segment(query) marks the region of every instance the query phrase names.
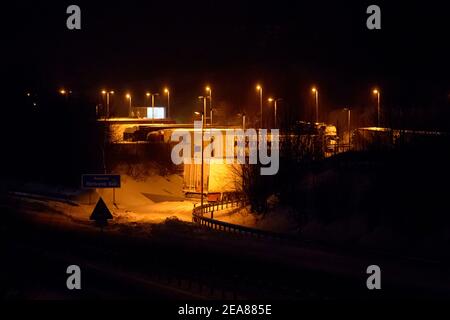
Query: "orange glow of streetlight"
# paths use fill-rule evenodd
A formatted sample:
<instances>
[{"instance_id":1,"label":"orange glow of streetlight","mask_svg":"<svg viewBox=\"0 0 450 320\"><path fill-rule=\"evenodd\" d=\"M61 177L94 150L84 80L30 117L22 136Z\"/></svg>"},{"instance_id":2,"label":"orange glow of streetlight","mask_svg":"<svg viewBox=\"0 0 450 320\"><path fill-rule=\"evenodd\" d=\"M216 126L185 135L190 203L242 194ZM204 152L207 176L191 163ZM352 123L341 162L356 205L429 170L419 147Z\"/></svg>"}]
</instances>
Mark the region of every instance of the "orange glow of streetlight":
<instances>
[{"instance_id":1,"label":"orange glow of streetlight","mask_svg":"<svg viewBox=\"0 0 450 320\"><path fill-rule=\"evenodd\" d=\"M263 89L261 85L259 84L256 85L256 89L259 93L260 111L260 126L262 129L263 123Z\"/></svg>"},{"instance_id":2,"label":"orange glow of streetlight","mask_svg":"<svg viewBox=\"0 0 450 320\"><path fill-rule=\"evenodd\" d=\"M271 98L268 98L269 103L270 102L273 102L274 100L274 99L270 97Z\"/></svg>"},{"instance_id":3,"label":"orange glow of streetlight","mask_svg":"<svg viewBox=\"0 0 450 320\"><path fill-rule=\"evenodd\" d=\"M146 92L146 96L149 97L150 97L151 94L148 92Z\"/></svg>"},{"instance_id":4,"label":"orange glow of streetlight","mask_svg":"<svg viewBox=\"0 0 450 320\"><path fill-rule=\"evenodd\" d=\"M380 113L381 112L380 105L380 91L378 89L374 89L373 92L373 94L377 96L377 125L379 128L381 124L380 117L381 116Z\"/></svg>"},{"instance_id":5,"label":"orange glow of streetlight","mask_svg":"<svg viewBox=\"0 0 450 320\"><path fill-rule=\"evenodd\" d=\"M320 122L319 121L319 96L318 89L316 87L312 87L312 93L314 93L315 99L315 105L316 119L316 123Z\"/></svg>"},{"instance_id":6,"label":"orange glow of streetlight","mask_svg":"<svg viewBox=\"0 0 450 320\"><path fill-rule=\"evenodd\" d=\"M58 92L62 95L65 95L67 93L66 90L62 89Z\"/></svg>"},{"instance_id":7,"label":"orange glow of streetlight","mask_svg":"<svg viewBox=\"0 0 450 320\"><path fill-rule=\"evenodd\" d=\"M126 98L129 99L131 98L131 95L130 94L126 94Z\"/></svg>"},{"instance_id":8,"label":"orange glow of streetlight","mask_svg":"<svg viewBox=\"0 0 450 320\"><path fill-rule=\"evenodd\" d=\"M212 91L210 90L212 89L208 86L206 86L205 90L208 92Z\"/></svg>"},{"instance_id":9,"label":"orange glow of streetlight","mask_svg":"<svg viewBox=\"0 0 450 320\"><path fill-rule=\"evenodd\" d=\"M164 89L164 92L167 96L167 113L166 117L169 118L170 116L170 92L168 88L166 86Z\"/></svg>"},{"instance_id":10,"label":"orange glow of streetlight","mask_svg":"<svg viewBox=\"0 0 450 320\"><path fill-rule=\"evenodd\" d=\"M109 109L110 101L110 95L115 93L113 92L115 91L109 91L109 92L106 90L102 90L101 92L103 96L106 96L106 117L109 118L109 114L110 108Z\"/></svg>"}]
</instances>

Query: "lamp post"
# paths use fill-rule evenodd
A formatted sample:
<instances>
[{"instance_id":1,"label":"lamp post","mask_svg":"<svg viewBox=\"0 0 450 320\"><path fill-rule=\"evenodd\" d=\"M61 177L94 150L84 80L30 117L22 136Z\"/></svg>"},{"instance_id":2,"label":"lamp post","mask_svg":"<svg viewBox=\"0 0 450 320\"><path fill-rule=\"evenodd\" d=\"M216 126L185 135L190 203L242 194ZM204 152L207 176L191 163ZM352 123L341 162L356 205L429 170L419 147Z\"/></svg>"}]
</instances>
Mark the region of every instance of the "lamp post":
<instances>
[{"instance_id":1,"label":"lamp post","mask_svg":"<svg viewBox=\"0 0 450 320\"><path fill-rule=\"evenodd\" d=\"M208 94L209 94L208 97L210 101L209 108L210 106L210 126L212 126L212 118L213 114L212 103L212 90L210 86L207 86L205 89ZM206 116L206 113L205 114Z\"/></svg>"},{"instance_id":2,"label":"lamp post","mask_svg":"<svg viewBox=\"0 0 450 320\"><path fill-rule=\"evenodd\" d=\"M126 95L127 100L129 100L128 116L131 117L132 105L132 98L130 94L128 92Z\"/></svg>"},{"instance_id":3,"label":"lamp post","mask_svg":"<svg viewBox=\"0 0 450 320\"><path fill-rule=\"evenodd\" d=\"M170 114L170 91L167 87L166 89L165 87L164 92L167 96L167 113L166 118L169 118Z\"/></svg>"},{"instance_id":4,"label":"lamp post","mask_svg":"<svg viewBox=\"0 0 450 320\"><path fill-rule=\"evenodd\" d=\"M273 98L272 97L268 98L269 103L270 102L273 102L274 104L274 125L276 128L277 124L277 102L283 100L279 98Z\"/></svg>"},{"instance_id":5,"label":"lamp post","mask_svg":"<svg viewBox=\"0 0 450 320\"><path fill-rule=\"evenodd\" d=\"M64 89L60 89L59 92L59 94L65 98L66 102L67 103L69 99L69 95L73 92L72 91Z\"/></svg>"},{"instance_id":6,"label":"lamp post","mask_svg":"<svg viewBox=\"0 0 450 320\"><path fill-rule=\"evenodd\" d=\"M344 108L344 112L345 110L347 113L347 123L348 139L348 145L350 145L351 139L350 141L351 127L351 109L349 108Z\"/></svg>"},{"instance_id":7,"label":"lamp post","mask_svg":"<svg viewBox=\"0 0 450 320\"><path fill-rule=\"evenodd\" d=\"M373 94L377 96L377 127L380 127L380 122L381 124L380 119L380 91L378 89L374 89L373 92Z\"/></svg>"},{"instance_id":8,"label":"lamp post","mask_svg":"<svg viewBox=\"0 0 450 320\"><path fill-rule=\"evenodd\" d=\"M315 105L316 119L316 123L320 122L319 121L319 101L318 103L319 99L318 92L317 88L314 87L313 86L312 91L315 95Z\"/></svg>"},{"instance_id":9,"label":"lamp post","mask_svg":"<svg viewBox=\"0 0 450 320\"><path fill-rule=\"evenodd\" d=\"M151 95L151 93L150 92L146 92L145 97L146 95L145 101L146 99L145 108L145 113L144 117L147 117L148 115L148 109L147 109L150 103L150 100L149 102Z\"/></svg>"},{"instance_id":10,"label":"lamp post","mask_svg":"<svg viewBox=\"0 0 450 320\"><path fill-rule=\"evenodd\" d=\"M152 118L154 122L154 114L155 100L155 96L159 96L159 93L154 93L156 94L152 94Z\"/></svg>"},{"instance_id":11,"label":"lamp post","mask_svg":"<svg viewBox=\"0 0 450 320\"><path fill-rule=\"evenodd\" d=\"M106 104L107 108L106 113L106 117L109 118L110 106L110 95L115 93L113 92L115 91L112 91L102 90L102 95L106 96Z\"/></svg>"},{"instance_id":12,"label":"lamp post","mask_svg":"<svg viewBox=\"0 0 450 320\"><path fill-rule=\"evenodd\" d=\"M201 206L203 206L204 200L204 140L204 129L205 123L206 105L206 101L207 97L205 96L200 96L199 99L203 99L203 109L202 116L201 141Z\"/></svg>"},{"instance_id":13,"label":"lamp post","mask_svg":"<svg viewBox=\"0 0 450 320\"><path fill-rule=\"evenodd\" d=\"M151 98L152 115L152 124L154 121L154 107L155 101L154 97L157 96L159 96L159 93L153 93L147 92L146 95L149 98Z\"/></svg>"},{"instance_id":14,"label":"lamp post","mask_svg":"<svg viewBox=\"0 0 450 320\"><path fill-rule=\"evenodd\" d=\"M256 88L259 93L260 105L260 126L262 129L263 125L263 89L261 85L257 85Z\"/></svg>"}]
</instances>

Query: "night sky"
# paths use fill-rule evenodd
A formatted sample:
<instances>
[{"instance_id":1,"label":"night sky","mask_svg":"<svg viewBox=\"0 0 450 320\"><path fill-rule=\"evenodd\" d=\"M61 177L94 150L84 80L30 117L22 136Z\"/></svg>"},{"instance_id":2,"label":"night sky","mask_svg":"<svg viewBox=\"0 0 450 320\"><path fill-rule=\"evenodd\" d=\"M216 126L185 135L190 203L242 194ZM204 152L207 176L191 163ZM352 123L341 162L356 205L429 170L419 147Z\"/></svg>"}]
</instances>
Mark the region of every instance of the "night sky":
<instances>
[{"instance_id":1,"label":"night sky","mask_svg":"<svg viewBox=\"0 0 450 320\"><path fill-rule=\"evenodd\" d=\"M349 106L356 108L372 105L371 89L376 85L383 91L383 103L392 108L449 108L450 79L450 20L443 1L399 2L395 3L332 1L255 1L251 2L217 1L74 2L40 3L22 1L6 6L1 17L6 24L4 31L7 70L6 77L12 91L18 93L27 90L55 90L62 87L94 96L103 88L111 88L119 93L114 99L122 99L122 94L129 91L136 97L136 104L143 103L145 91L160 92L164 86L169 86L172 92L174 117L182 118L191 113L206 84L212 85L216 104L225 105L237 112L244 110L250 114L257 110L258 100L255 90L256 83L262 83L266 94L284 98L286 107L298 109L300 117L311 115L307 111L312 100L310 90L312 85L318 85L323 110L330 111ZM66 7L72 3L81 6L82 30L74 31L66 29ZM382 15L382 30L368 30L366 26L366 7L371 4L379 4Z\"/></svg>"}]
</instances>

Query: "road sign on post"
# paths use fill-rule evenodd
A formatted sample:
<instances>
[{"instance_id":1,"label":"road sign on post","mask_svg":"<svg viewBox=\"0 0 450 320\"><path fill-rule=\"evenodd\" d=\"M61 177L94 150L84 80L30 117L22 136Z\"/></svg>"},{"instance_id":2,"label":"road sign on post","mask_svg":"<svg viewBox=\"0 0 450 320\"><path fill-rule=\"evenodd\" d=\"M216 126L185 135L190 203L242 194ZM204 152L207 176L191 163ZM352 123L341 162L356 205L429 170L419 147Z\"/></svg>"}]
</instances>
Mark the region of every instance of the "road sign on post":
<instances>
[{"instance_id":1,"label":"road sign on post","mask_svg":"<svg viewBox=\"0 0 450 320\"><path fill-rule=\"evenodd\" d=\"M93 188L91 189L106 188L120 188L121 186L121 182L120 175L106 174L85 174L83 175L82 176L82 188L88 188L86 189Z\"/></svg>"},{"instance_id":2,"label":"road sign on post","mask_svg":"<svg viewBox=\"0 0 450 320\"><path fill-rule=\"evenodd\" d=\"M87 189L96 189L113 188L113 202L115 206L116 204L115 188L121 188L121 176L112 174L83 174L82 177L82 188Z\"/></svg>"}]
</instances>

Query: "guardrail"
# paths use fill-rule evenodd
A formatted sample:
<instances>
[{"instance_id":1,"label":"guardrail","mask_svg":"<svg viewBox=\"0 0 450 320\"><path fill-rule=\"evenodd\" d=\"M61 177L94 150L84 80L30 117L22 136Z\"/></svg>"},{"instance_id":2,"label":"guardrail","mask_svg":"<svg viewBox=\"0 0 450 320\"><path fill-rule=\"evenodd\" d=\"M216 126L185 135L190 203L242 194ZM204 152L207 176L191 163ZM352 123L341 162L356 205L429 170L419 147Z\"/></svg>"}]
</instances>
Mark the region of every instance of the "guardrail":
<instances>
[{"instance_id":1,"label":"guardrail","mask_svg":"<svg viewBox=\"0 0 450 320\"><path fill-rule=\"evenodd\" d=\"M244 226L225 222L206 217L203 214L234 207L243 207L249 203L244 199L238 199L236 200L229 200L216 203L208 203L201 206L196 206L193 210L193 216L192 221L197 224L210 228L214 230L251 236L258 238L281 240L298 241L298 238L285 234L268 231Z\"/></svg>"}]
</instances>

